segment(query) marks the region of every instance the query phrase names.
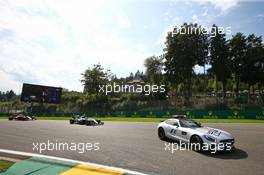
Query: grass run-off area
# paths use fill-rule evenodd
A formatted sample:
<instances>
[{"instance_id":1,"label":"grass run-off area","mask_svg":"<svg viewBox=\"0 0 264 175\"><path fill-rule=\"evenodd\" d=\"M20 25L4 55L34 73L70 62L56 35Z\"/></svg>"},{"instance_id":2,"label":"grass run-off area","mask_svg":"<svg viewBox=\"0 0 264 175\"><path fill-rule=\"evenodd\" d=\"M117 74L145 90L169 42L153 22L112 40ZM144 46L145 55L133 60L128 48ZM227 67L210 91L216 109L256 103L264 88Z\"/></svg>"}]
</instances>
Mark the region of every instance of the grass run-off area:
<instances>
[{"instance_id":1,"label":"grass run-off area","mask_svg":"<svg viewBox=\"0 0 264 175\"><path fill-rule=\"evenodd\" d=\"M6 171L12 164L13 166L13 162L2 160L0 160L0 173Z\"/></svg>"},{"instance_id":2,"label":"grass run-off area","mask_svg":"<svg viewBox=\"0 0 264 175\"><path fill-rule=\"evenodd\" d=\"M108 121L133 122L159 122L166 119L167 118L147 118L141 117L137 118L131 117L93 117L96 119L104 121ZM264 123L264 120L248 119L193 119L196 121L203 123ZM63 116L65 117L52 117L40 116L42 117L37 117L37 120L68 120L72 117ZM7 117L0 117L0 119L7 119Z\"/></svg>"}]
</instances>

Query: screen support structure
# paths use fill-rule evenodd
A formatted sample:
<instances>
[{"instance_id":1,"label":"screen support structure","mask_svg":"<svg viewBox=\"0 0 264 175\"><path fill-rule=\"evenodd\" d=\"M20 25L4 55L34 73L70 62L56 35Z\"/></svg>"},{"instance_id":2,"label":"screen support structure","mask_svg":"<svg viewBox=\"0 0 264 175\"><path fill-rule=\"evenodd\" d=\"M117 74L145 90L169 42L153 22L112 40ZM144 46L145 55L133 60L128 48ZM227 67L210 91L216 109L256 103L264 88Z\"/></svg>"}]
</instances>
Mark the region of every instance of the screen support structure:
<instances>
[{"instance_id":1,"label":"screen support structure","mask_svg":"<svg viewBox=\"0 0 264 175\"><path fill-rule=\"evenodd\" d=\"M26 112L31 113L29 114L33 115L33 102L34 104L33 100L37 97L33 96L30 96L29 107L29 111Z\"/></svg>"}]
</instances>

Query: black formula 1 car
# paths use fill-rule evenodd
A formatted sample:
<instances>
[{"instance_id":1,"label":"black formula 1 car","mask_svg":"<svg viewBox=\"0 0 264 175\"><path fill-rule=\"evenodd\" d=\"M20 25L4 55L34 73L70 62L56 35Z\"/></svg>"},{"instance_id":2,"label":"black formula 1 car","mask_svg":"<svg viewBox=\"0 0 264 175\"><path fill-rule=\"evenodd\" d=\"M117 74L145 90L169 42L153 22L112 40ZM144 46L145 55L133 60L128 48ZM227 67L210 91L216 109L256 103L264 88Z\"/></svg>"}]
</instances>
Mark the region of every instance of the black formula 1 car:
<instances>
[{"instance_id":1,"label":"black formula 1 car","mask_svg":"<svg viewBox=\"0 0 264 175\"><path fill-rule=\"evenodd\" d=\"M105 123L100 120L96 120L92 118L89 118L84 115L75 115L69 120L70 124L77 124L91 126L103 125Z\"/></svg>"},{"instance_id":2,"label":"black formula 1 car","mask_svg":"<svg viewBox=\"0 0 264 175\"><path fill-rule=\"evenodd\" d=\"M37 119L33 116L27 116L20 113L16 113L11 115L10 115L8 119L11 120L26 121L32 120L36 120Z\"/></svg>"}]
</instances>

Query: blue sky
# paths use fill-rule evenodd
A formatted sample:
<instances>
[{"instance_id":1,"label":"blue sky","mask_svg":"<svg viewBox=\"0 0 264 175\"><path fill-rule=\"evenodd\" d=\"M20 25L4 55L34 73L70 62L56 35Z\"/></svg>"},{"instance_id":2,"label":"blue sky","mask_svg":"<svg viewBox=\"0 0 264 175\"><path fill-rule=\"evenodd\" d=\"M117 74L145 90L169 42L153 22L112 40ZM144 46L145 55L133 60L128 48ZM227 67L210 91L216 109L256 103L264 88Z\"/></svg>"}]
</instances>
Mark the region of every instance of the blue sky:
<instances>
[{"instance_id":1,"label":"blue sky","mask_svg":"<svg viewBox=\"0 0 264 175\"><path fill-rule=\"evenodd\" d=\"M128 75L138 69L144 71L144 59L153 55L160 55L164 47L164 43L166 34L173 26L182 24L184 22L197 22L202 25L209 28L213 23L225 28L231 27L232 35L239 31L246 34L253 33L263 36L264 22L264 1L213 0L174 1L164 0L129 0L125 1L117 0L94 1L80 0L53 0L43 1L37 0L31 1L27 0L23 1L15 0L10 1L0 0L0 90L4 91L12 89L19 94L23 82L64 87L73 90L83 91L80 81L82 72L87 68L97 63L101 63L104 68L108 68L119 77ZM200 71L199 66L194 69Z\"/></svg>"}]
</instances>

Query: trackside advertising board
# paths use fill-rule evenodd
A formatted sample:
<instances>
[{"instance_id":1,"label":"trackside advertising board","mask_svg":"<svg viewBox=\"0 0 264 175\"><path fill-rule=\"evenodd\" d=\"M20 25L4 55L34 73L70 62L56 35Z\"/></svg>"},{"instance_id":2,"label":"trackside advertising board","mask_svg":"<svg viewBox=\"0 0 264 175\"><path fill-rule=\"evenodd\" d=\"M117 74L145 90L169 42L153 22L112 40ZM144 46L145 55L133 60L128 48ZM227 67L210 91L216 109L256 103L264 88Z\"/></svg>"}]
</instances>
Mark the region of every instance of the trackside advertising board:
<instances>
[{"instance_id":1,"label":"trackside advertising board","mask_svg":"<svg viewBox=\"0 0 264 175\"><path fill-rule=\"evenodd\" d=\"M191 118L202 119L252 119L256 119L263 120L264 118L264 111L260 110L206 110L176 110L174 111L127 111L105 112L86 112L85 114L90 117L131 117L131 118L135 117L158 118L166 118L171 116L172 115L186 115ZM84 114L82 113L75 112L73 113L69 113L57 112L55 113L34 113L34 115L39 116L71 116L75 114Z\"/></svg>"}]
</instances>

